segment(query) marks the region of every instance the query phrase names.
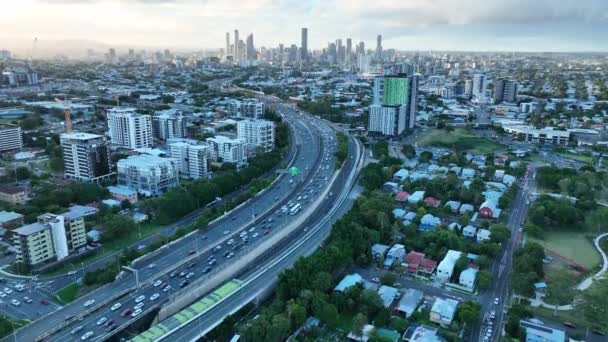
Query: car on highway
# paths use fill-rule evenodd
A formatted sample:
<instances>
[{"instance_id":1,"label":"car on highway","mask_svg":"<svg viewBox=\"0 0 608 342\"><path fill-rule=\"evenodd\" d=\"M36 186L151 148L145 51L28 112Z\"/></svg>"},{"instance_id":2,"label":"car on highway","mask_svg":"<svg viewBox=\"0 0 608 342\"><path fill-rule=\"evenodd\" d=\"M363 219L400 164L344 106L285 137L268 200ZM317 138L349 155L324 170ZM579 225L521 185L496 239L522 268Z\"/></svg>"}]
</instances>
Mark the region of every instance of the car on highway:
<instances>
[{"instance_id":1,"label":"car on highway","mask_svg":"<svg viewBox=\"0 0 608 342\"><path fill-rule=\"evenodd\" d=\"M494 300L494 304L497 305L499 304L499 299L497 296Z\"/></svg>"},{"instance_id":2,"label":"car on highway","mask_svg":"<svg viewBox=\"0 0 608 342\"><path fill-rule=\"evenodd\" d=\"M144 299L145 301L145 296L143 295L138 296L135 300L136 303L139 303L143 301Z\"/></svg>"},{"instance_id":3,"label":"car on highway","mask_svg":"<svg viewBox=\"0 0 608 342\"><path fill-rule=\"evenodd\" d=\"M234 239L230 239L229 241L228 239L227 245L229 245L229 246L235 243Z\"/></svg>"},{"instance_id":4,"label":"car on highway","mask_svg":"<svg viewBox=\"0 0 608 342\"><path fill-rule=\"evenodd\" d=\"M7 294L3 292L0 291L0 297L4 298L5 296L6 298Z\"/></svg>"},{"instance_id":5,"label":"car on highway","mask_svg":"<svg viewBox=\"0 0 608 342\"><path fill-rule=\"evenodd\" d=\"M214 266L212 265L216 264L217 260L214 258L215 259L211 259L208 263L209 266Z\"/></svg>"},{"instance_id":6,"label":"car on highway","mask_svg":"<svg viewBox=\"0 0 608 342\"><path fill-rule=\"evenodd\" d=\"M154 263L151 264L147 266L148 269L152 269L156 267L157 265Z\"/></svg>"},{"instance_id":7,"label":"car on highway","mask_svg":"<svg viewBox=\"0 0 608 342\"><path fill-rule=\"evenodd\" d=\"M180 288L183 288L187 286L188 284L189 286L189 281L187 280L183 280L180 284Z\"/></svg>"},{"instance_id":8,"label":"car on highway","mask_svg":"<svg viewBox=\"0 0 608 342\"><path fill-rule=\"evenodd\" d=\"M244 238L247 234L247 233L248 232L244 231L240 233L239 236L240 238Z\"/></svg>"},{"instance_id":9,"label":"car on highway","mask_svg":"<svg viewBox=\"0 0 608 342\"><path fill-rule=\"evenodd\" d=\"M256 232L254 234L253 232L252 238L256 238L260 235Z\"/></svg>"},{"instance_id":10,"label":"car on highway","mask_svg":"<svg viewBox=\"0 0 608 342\"><path fill-rule=\"evenodd\" d=\"M94 333L93 331L89 331L87 332L81 336L81 340L84 341L88 339L95 334Z\"/></svg>"},{"instance_id":11,"label":"car on highway","mask_svg":"<svg viewBox=\"0 0 608 342\"><path fill-rule=\"evenodd\" d=\"M115 303L110 309L112 310L110 311L115 311L122 307L122 304L120 303Z\"/></svg>"},{"instance_id":12,"label":"car on highway","mask_svg":"<svg viewBox=\"0 0 608 342\"><path fill-rule=\"evenodd\" d=\"M254 232L256 228L255 227L251 227L249 230L249 232Z\"/></svg>"},{"instance_id":13,"label":"car on highway","mask_svg":"<svg viewBox=\"0 0 608 342\"><path fill-rule=\"evenodd\" d=\"M161 285L162 284L162 280L156 280L153 284L154 287L157 287Z\"/></svg>"},{"instance_id":14,"label":"car on highway","mask_svg":"<svg viewBox=\"0 0 608 342\"><path fill-rule=\"evenodd\" d=\"M11 302L11 304L15 306L19 306L21 305L20 301L16 300L17 299L12 299Z\"/></svg>"},{"instance_id":15,"label":"car on highway","mask_svg":"<svg viewBox=\"0 0 608 342\"><path fill-rule=\"evenodd\" d=\"M76 271L69 271L68 273L67 271L67 276L71 276L76 274L78 272Z\"/></svg>"},{"instance_id":16,"label":"car on highway","mask_svg":"<svg viewBox=\"0 0 608 342\"><path fill-rule=\"evenodd\" d=\"M49 305L50 303L47 299L43 299L39 302L41 302L41 304L45 305Z\"/></svg>"},{"instance_id":17,"label":"car on highway","mask_svg":"<svg viewBox=\"0 0 608 342\"><path fill-rule=\"evenodd\" d=\"M186 279L190 279L195 276L194 272L190 272L186 275Z\"/></svg>"},{"instance_id":18,"label":"car on highway","mask_svg":"<svg viewBox=\"0 0 608 342\"><path fill-rule=\"evenodd\" d=\"M118 327L116 324L112 324L107 327L106 328L106 332L110 332L114 330Z\"/></svg>"},{"instance_id":19,"label":"car on highway","mask_svg":"<svg viewBox=\"0 0 608 342\"><path fill-rule=\"evenodd\" d=\"M11 294L13 291L9 288L6 287L3 289L6 294Z\"/></svg>"},{"instance_id":20,"label":"car on highway","mask_svg":"<svg viewBox=\"0 0 608 342\"><path fill-rule=\"evenodd\" d=\"M194 255L196 252L196 250L192 249L194 250L189 250L188 253L188 255Z\"/></svg>"},{"instance_id":21,"label":"car on highway","mask_svg":"<svg viewBox=\"0 0 608 342\"><path fill-rule=\"evenodd\" d=\"M142 311L139 307L139 309L137 309L130 315L133 317L135 317L142 313Z\"/></svg>"},{"instance_id":22,"label":"car on highway","mask_svg":"<svg viewBox=\"0 0 608 342\"><path fill-rule=\"evenodd\" d=\"M160 294L159 293L155 293L151 296L150 296L149 300L152 301L153 301L159 298L160 296Z\"/></svg>"},{"instance_id":23,"label":"car on highway","mask_svg":"<svg viewBox=\"0 0 608 342\"><path fill-rule=\"evenodd\" d=\"M223 235L227 235L230 234L230 230L224 230Z\"/></svg>"},{"instance_id":24,"label":"car on highway","mask_svg":"<svg viewBox=\"0 0 608 342\"><path fill-rule=\"evenodd\" d=\"M109 320L105 317L101 317L96 323L97 326L100 326Z\"/></svg>"},{"instance_id":25,"label":"car on highway","mask_svg":"<svg viewBox=\"0 0 608 342\"><path fill-rule=\"evenodd\" d=\"M234 255L234 254L235 253L231 252L225 257L228 259L232 258Z\"/></svg>"},{"instance_id":26,"label":"car on highway","mask_svg":"<svg viewBox=\"0 0 608 342\"><path fill-rule=\"evenodd\" d=\"M180 277L184 277L188 274L187 273L184 269L184 271L181 271L179 274Z\"/></svg>"},{"instance_id":27,"label":"car on highway","mask_svg":"<svg viewBox=\"0 0 608 342\"><path fill-rule=\"evenodd\" d=\"M137 305L135 305L134 309L137 310L141 309L145 304L144 302L142 302L138 303Z\"/></svg>"},{"instance_id":28,"label":"car on highway","mask_svg":"<svg viewBox=\"0 0 608 342\"><path fill-rule=\"evenodd\" d=\"M176 271L172 271L174 272L171 272L169 276L172 278L173 278L179 273Z\"/></svg>"},{"instance_id":29,"label":"car on highway","mask_svg":"<svg viewBox=\"0 0 608 342\"><path fill-rule=\"evenodd\" d=\"M76 327L71 330L71 334L73 334L73 335L79 332L83 329L83 326L78 326Z\"/></svg>"},{"instance_id":30,"label":"car on highway","mask_svg":"<svg viewBox=\"0 0 608 342\"><path fill-rule=\"evenodd\" d=\"M219 245L215 247L214 246L213 252L217 252L221 250L223 248L221 247L223 246Z\"/></svg>"},{"instance_id":31,"label":"car on highway","mask_svg":"<svg viewBox=\"0 0 608 342\"><path fill-rule=\"evenodd\" d=\"M211 267L207 266L202 272L205 274L210 272L211 271Z\"/></svg>"},{"instance_id":32,"label":"car on highway","mask_svg":"<svg viewBox=\"0 0 608 342\"><path fill-rule=\"evenodd\" d=\"M269 230L267 229L265 230L264 231L264 235L268 235L269 234Z\"/></svg>"},{"instance_id":33,"label":"car on highway","mask_svg":"<svg viewBox=\"0 0 608 342\"><path fill-rule=\"evenodd\" d=\"M88 307L94 304L96 302L94 301L96 300L92 299L87 301L83 304L85 306L83 307Z\"/></svg>"},{"instance_id":34,"label":"car on highway","mask_svg":"<svg viewBox=\"0 0 608 342\"><path fill-rule=\"evenodd\" d=\"M172 289L172 286L170 285L168 285L163 288L163 292L167 292Z\"/></svg>"},{"instance_id":35,"label":"car on highway","mask_svg":"<svg viewBox=\"0 0 608 342\"><path fill-rule=\"evenodd\" d=\"M121 316L124 317L125 317L131 314L132 312L133 311L129 308L126 309L121 312Z\"/></svg>"},{"instance_id":36,"label":"car on highway","mask_svg":"<svg viewBox=\"0 0 608 342\"><path fill-rule=\"evenodd\" d=\"M30 304L34 301L32 299L26 296L24 298L23 296L23 301L29 304Z\"/></svg>"}]
</instances>

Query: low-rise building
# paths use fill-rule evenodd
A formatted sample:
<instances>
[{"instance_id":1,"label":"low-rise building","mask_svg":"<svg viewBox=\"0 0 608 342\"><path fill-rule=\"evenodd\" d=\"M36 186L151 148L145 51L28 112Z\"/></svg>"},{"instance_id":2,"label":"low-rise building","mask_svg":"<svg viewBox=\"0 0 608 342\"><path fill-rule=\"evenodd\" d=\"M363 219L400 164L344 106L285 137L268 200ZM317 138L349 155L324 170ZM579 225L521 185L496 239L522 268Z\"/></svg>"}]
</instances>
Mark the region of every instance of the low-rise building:
<instances>
[{"instance_id":1,"label":"low-rise building","mask_svg":"<svg viewBox=\"0 0 608 342\"><path fill-rule=\"evenodd\" d=\"M26 192L25 188L15 186L11 185L2 185L0 188L0 201L7 202L13 204L25 204L29 199Z\"/></svg>"},{"instance_id":2,"label":"low-rise building","mask_svg":"<svg viewBox=\"0 0 608 342\"><path fill-rule=\"evenodd\" d=\"M416 191L408 197L407 201L411 204L416 204L424 199L425 193L425 191Z\"/></svg>"},{"instance_id":3,"label":"low-rise building","mask_svg":"<svg viewBox=\"0 0 608 342\"><path fill-rule=\"evenodd\" d=\"M477 242L479 243L481 242L490 240L491 236L491 231L486 229L479 229L479 230L477 233Z\"/></svg>"},{"instance_id":4,"label":"low-rise building","mask_svg":"<svg viewBox=\"0 0 608 342\"><path fill-rule=\"evenodd\" d=\"M385 308L389 308L397 297L398 297L398 291L396 288L389 286L383 285L378 289L378 293L382 300Z\"/></svg>"},{"instance_id":5,"label":"low-rise building","mask_svg":"<svg viewBox=\"0 0 608 342\"><path fill-rule=\"evenodd\" d=\"M537 129L531 126L519 125L505 125L503 128L505 132L511 135L515 139L528 142L544 144L567 145L570 140L570 132L558 130L551 128Z\"/></svg>"},{"instance_id":6,"label":"low-rise building","mask_svg":"<svg viewBox=\"0 0 608 342\"><path fill-rule=\"evenodd\" d=\"M447 254L439 264L437 268L437 272L436 276L437 280L443 283L448 282L453 274L454 268L458 259L459 259L462 254L461 252L453 250L448 250Z\"/></svg>"},{"instance_id":7,"label":"low-rise building","mask_svg":"<svg viewBox=\"0 0 608 342\"><path fill-rule=\"evenodd\" d=\"M444 327L448 327L452 322L455 316L459 302L456 300L448 298L446 299L440 298L436 298L436 299L431 309L430 316L431 321L439 324Z\"/></svg>"},{"instance_id":8,"label":"low-rise building","mask_svg":"<svg viewBox=\"0 0 608 342\"><path fill-rule=\"evenodd\" d=\"M401 244L395 244L390 248L386 254L384 261L384 267L389 268L393 267L393 265L397 262L401 262L406 254L405 246Z\"/></svg>"},{"instance_id":9,"label":"low-rise building","mask_svg":"<svg viewBox=\"0 0 608 342\"><path fill-rule=\"evenodd\" d=\"M334 289L335 291L344 292L349 288L358 284L359 284L363 283L363 279L361 275L357 273L353 273L353 274L348 275L343 278Z\"/></svg>"},{"instance_id":10,"label":"low-rise building","mask_svg":"<svg viewBox=\"0 0 608 342\"><path fill-rule=\"evenodd\" d=\"M474 268L468 268L464 270L460 273L459 280L459 284L464 287L469 289L472 290L474 289L478 270Z\"/></svg>"},{"instance_id":11,"label":"low-rise building","mask_svg":"<svg viewBox=\"0 0 608 342\"><path fill-rule=\"evenodd\" d=\"M467 225L467 226L463 228L462 232L464 237L473 238L475 238L477 232L477 228L471 225Z\"/></svg>"},{"instance_id":12,"label":"low-rise building","mask_svg":"<svg viewBox=\"0 0 608 342\"><path fill-rule=\"evenodd\" d=\"M137 203L138 200L137 191L134 190L127 187L121 186L109 186L107 189L112 197L116 200L122 202L126 200L133 204Z\"/></svg>"},{"instance_id":13,"label":"low-rise building","mask_svg":"<svg viewBox=\"0 0 608 342\"><path fill-rule=\"evenodd\" d=\"M567 341L565 331L563 330L547 326L540 321L536 319L532 319L528 320L520 320L520 327L525 330L526 342L563 342Z\"/></svg>"},{"instance_id":14,"label":"low-rise building","mask_svg":"<svg viewBox=\"0 0 608 342\"><path fill-rule=\"evenodd\" d=\"M157 157L151 155L141 154L143 155L132 156L118 161L117 166L117 175L118 185L126 187L146 196L156 196L178 185L178 170L174 159Z\"/></svg>"},{"instance_id":15,"label":"low-rise building","mask_svg":"<svg viewBox=\"0 0 608 342\"><path fill-rule=\"evenodd\" d=\"M409 175L409 171L406 169L401 169L399 170L393 174L393 180L398 182L402 182L406 180L407 179Z\"/></svg>"},{"instance_id":16,"label":"low-rise building","mask_svg":"<svg viewBox=\"0 0 608 342\"><path fill-rule=\"evenodd\" d=\"M14 152L21 151L23 147L23 141L22 132L20 127L16 125L0 124L0 152Z\"/></svg>"},{"instance_id":17,"label":"low-rise building","mask_svg":"<svg viewBox=\"0 0 608 342\"><path fill-rule=\"evenodd\" d=\"M22 226L24 223L24 216L21 214L14 212L0 211L0 228L9 229L11 229Z\"/></svg>"},{"instance_id":18,"label":"low-rise building","mask_svg":"<svg viewBox=\"0 0 608 342\"><path fill-rule=\"evenodd\" d=\"M431 327L424 325L411 324L407 329L402 337L405 342L445 342L445 339L440 336L437 328Z\"/></svg>"},{"instance_id":19,"label":"low-rise building","mask_svg":"<svg viewBox=\"0 0 608 342\"><path fill-rule=\"evenodd\" d=\"M491 200L485 200L481 205L479 211L479 216L483 218L497 218L500 216L501 210L497 205L495 201Z\"/></svg>"},{"instance_id":20,"label":"low-rise building","mask_svg":"<svg viewBox=\"0 0 608 342\"><path fill-rule=\"evenodd\" d=\"M421 290L415 289L407 289L403 294L399 301L399 302L396 308L397 311L405 315L405 319L406 318L410 317L415 311L423 298L424 294Z\"/></svg>"}]
</instances>

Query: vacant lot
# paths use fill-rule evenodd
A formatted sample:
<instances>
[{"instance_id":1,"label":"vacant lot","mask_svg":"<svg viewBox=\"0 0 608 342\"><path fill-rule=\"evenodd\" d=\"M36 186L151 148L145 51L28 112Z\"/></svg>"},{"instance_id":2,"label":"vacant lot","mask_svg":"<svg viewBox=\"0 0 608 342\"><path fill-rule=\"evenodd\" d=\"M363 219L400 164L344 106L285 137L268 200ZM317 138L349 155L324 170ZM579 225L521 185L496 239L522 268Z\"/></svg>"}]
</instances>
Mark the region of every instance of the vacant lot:
<instances>
[{"instance_id":1,"label":"vacant lot","mask_svg":"<svg viewBox=\"0 0 608 342\"><path fill-rule=\"evenodd\" d=\"M600 261L600 255L595 249L593 245L582 233L574 232L546 232L544 240L529 239L533 241L537 242L545 248L554 252L565 258L571 259L572 260L588 269L592 269L593 267L597 266Z\"/></svg>"},{"instance_id":2,"label":"vacant lot","mask_svg":"<svg viewBox=\"0 0 608 342\"><path fill-rule=\"evenodd\" d=\"M458 128L450 132L445 130L435 129L419 137L418 142L425 146L431 146L449 148L455 148L462 151L468 151L485 154L503 149L505 147L486 138L477 136L469 130L461 128Z\"/></svg>"}]
</instances>

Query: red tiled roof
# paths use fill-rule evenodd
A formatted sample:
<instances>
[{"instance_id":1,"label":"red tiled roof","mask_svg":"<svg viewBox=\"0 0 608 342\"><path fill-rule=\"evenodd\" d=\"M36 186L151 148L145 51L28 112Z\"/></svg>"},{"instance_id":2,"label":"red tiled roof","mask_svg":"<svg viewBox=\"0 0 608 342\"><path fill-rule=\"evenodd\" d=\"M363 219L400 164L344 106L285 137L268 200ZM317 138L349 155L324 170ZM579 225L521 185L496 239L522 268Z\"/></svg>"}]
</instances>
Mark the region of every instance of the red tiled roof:
<instances>
[{"instance_id":1,"label":"red tiled roof","mask_svg":"<svg viewBox=\"0 0 608 342\"><path fill-rule=\"evenodd\" d=\"M421 260L419 267L423 268L424 269L428 272L432 272L436 267L437 266L437 262L433 260L428 258L425 258Z\"/></svg>"},{"instance_id":2,"label":"red tiled roof","mask_svg":"<svg viewBox=\"0 0 608 342\"><path fill-rule=\"evenodd\" d=\"M407 200L407 198L411 195L407 192L403 191L400 192L395 195L397 196L395 196L398 201L403 201Z\"/></svg>"},{"instance_id":3,"label":"red tiled roof","mask_svg":"<svg viewBox=\"0 0 608 342\"><path fill-rule=\"evenodd\" d=\"M434 206L438 206L440 204L440 200L429 196L424 199L424 203L427 205Z\"/></svg>"}]
</instances>

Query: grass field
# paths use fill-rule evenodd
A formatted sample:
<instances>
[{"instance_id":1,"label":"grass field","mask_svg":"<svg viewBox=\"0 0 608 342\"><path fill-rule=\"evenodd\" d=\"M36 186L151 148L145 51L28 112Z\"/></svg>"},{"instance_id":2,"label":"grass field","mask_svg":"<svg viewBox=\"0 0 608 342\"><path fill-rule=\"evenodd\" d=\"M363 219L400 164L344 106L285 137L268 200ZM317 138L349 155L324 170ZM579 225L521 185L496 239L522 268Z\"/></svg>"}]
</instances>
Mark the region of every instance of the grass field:
<instances>
[{"instance_id":1,"label":"grass field","mask_svg":"<svg viewBox=\"0 0 608 342\"><path fill-rule=\"evenodd\" d=\"M546 232L544 240L540 240L529 238L530 241L538 242L542 246L555 252L566 258L571 259L580 264L588 269L591 269L598 265L600 261L600 256L590 241L582 233L568 232Z\"/></svg>"},{"instance_id":2,"label":"grass field","mask_svg":"<svg viewBox=\"0 0 608 342\"><path fill-rule=\"evenodd\" d=\"M425 146L431 146L449 148L453 148L455 147L461 150L484 154L498 151L504 149L505 147L490 140L489 139L477 136L466 129L458 128L451 132L448 132L444 130L435 129L430 131L419 137L418 142Z\"/></svg>"},{"instance_id":3,"label":"grass field","mask_svg":"<svg viewBox=\"0 0 608 342\"><path fill-rule=\"evenodd\" d=\"M61 300L62 304L67 304L73 301L77 298L79 293L80 287L77 283L73 283L56 292L56 296Z\"/></svg>"}]
</instances>

